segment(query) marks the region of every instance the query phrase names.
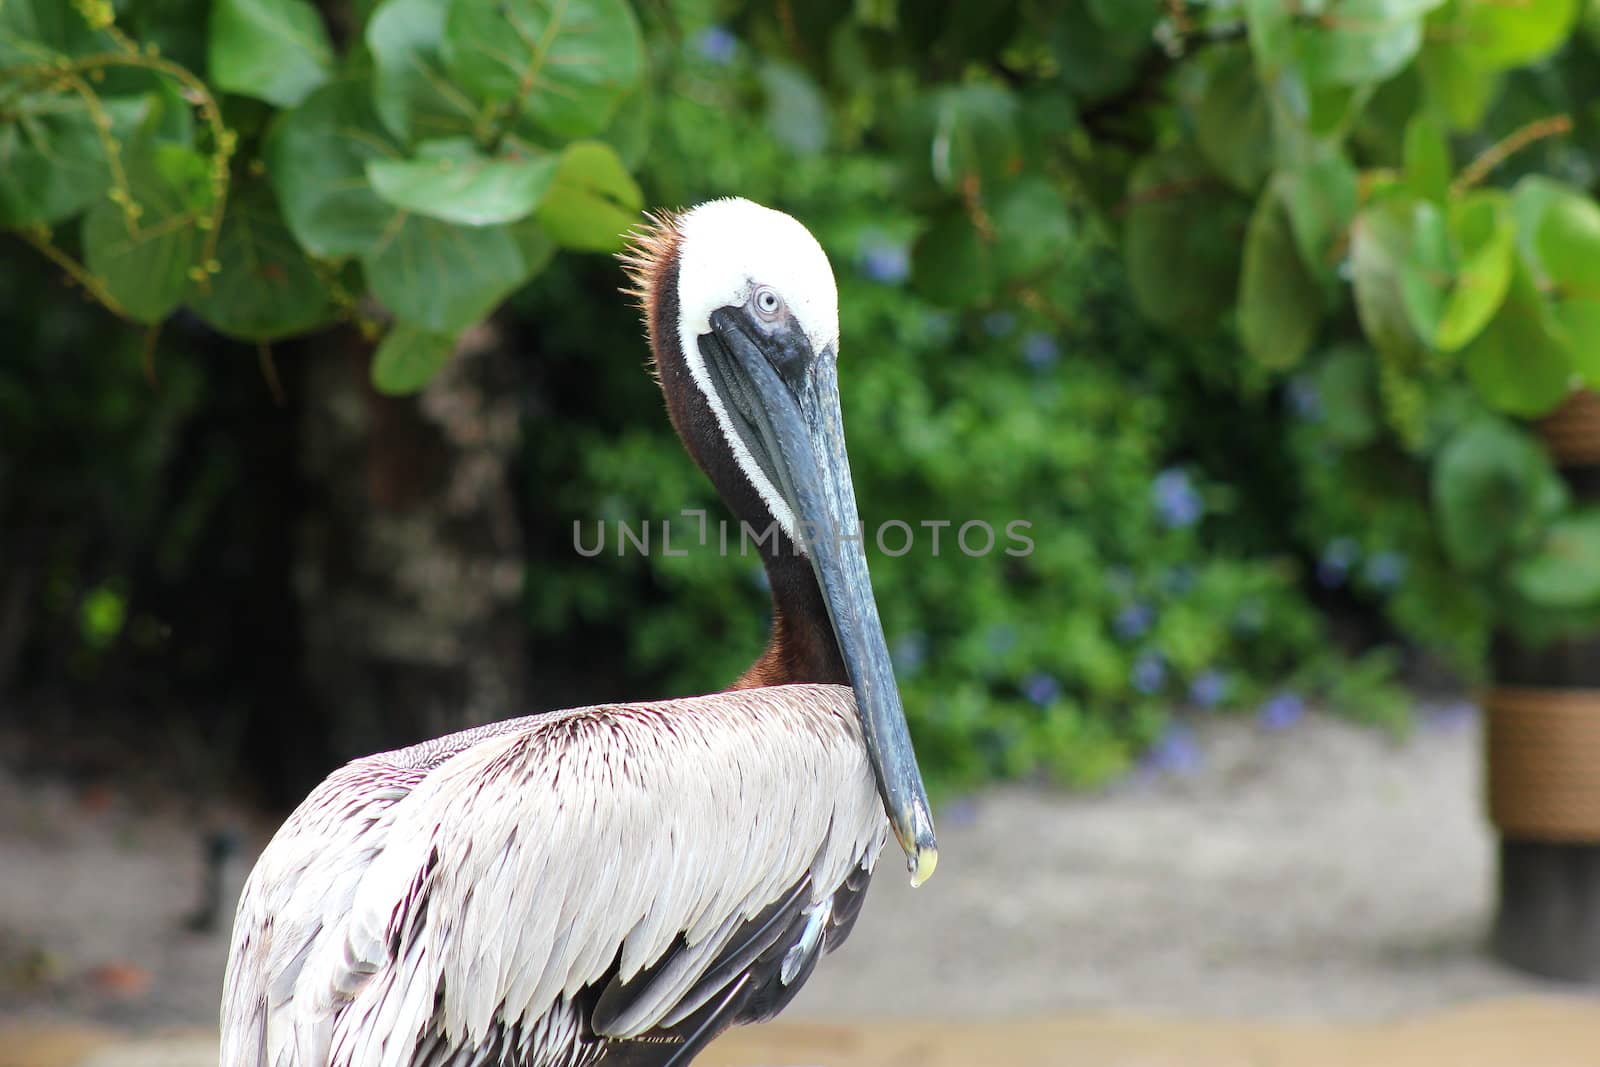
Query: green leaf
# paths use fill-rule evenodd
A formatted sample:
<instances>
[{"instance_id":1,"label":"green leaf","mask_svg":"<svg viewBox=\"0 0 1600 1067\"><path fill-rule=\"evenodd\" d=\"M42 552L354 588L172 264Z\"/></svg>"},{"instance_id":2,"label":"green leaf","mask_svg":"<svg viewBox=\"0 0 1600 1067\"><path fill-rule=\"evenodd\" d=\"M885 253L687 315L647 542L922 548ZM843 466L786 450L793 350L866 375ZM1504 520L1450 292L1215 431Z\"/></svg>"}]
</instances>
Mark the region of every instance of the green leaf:
<instances>
[{"instance_id":1,"label":"green leaf","mask_svg":"<svg viewBox=\"0 0 1600 1067\"><path fill-rule=\"evenodd\" d=\"M418 147L418 159L399 160L374 158L366 161L366 175L376 193L390 204L422 215L464 225L481 226L510 222L530 215L543 198L556 172L556 156L541 154L535 158L492 158L478 151L470 140L425 142Z\"/></svg>"},{"instance_id":2,"label":"green leaf","mask_svg":"<svg viewBox=\"0 0 1600 1067\"><path fill-rule=\"evenodd\" d=\"M1196 330L1210 327L1221 312L1233 302L1239 273L1239 258L1247 221L1247 206L1227 190L1194 153L1179 148L1148 157L1134 169L1129 185L1123 242L1131 290L1142 313L1168 328Z\"/></svg>"},{"instance_id":3,"label":"green leaf","mask_svg":"<svg viewBox=\"0 0 1600 1067\"><path fill-rule=\"evenodd\" d=\"M390 395L407 395L421 390L448 361L454 350L455 340L451 335L430 332L401 322L395 325L382 340L374 356L370 373L372 384L379 393Z\"/></svg>"},{"instance_id":4,"label":"green leaf","mask_svg":"<svg viewBox=\"0 0 1600 1067\"><path fill-rule=\"evenodd\" d=\"M193 110L176 82L163 78L155 79L152 88L133 94L105 97L102 101L112 122L111 133L121 144L138 140L167 141L186 146L194 146L194 121Z\"/></svg>"},{"instance_id":5,"label":"green leaf","mask_svg":"<svg viewBox=\"0 0 1600 1067\"><path fill-rule=\"evenodd\" d=\"M364 84L354 81L340 81L319 88L298 107L280 117L268 135L263 155L287 222L299 243L315 257L336 258L362 254L374 245L394 223L397 210L377 196L365 178L368 161L399 157L400 149L380 123Z\"/></svg>"},{"instance_id":6,"label":"green leaf","mask_svg":"<svg viewBox=\"0 0 1600 1067\"><path fill-rule=\"evenodd\" d=\"M1021 162L1022 144L1019 129L1019 104L1013 94L992 84L976 83L938 90L932 97L933 125L930 145L923 149L931 163L934 180L944 189L958 192L968 180L976 179L981 185L995 185L1014 174Z\"/></svg>"},{"instance_id":7,"label":"green leaf","mask_svg":"<svg viewBox=\"0 0 1600 1067\"><path fill-rule=\"evenodd\" d=\"M1287 210L1294 238L1303 263L1319 276L1331 276L1336 268L1336 252L1344 243L1358 203L1358 175L1353 165L1338 151L1331 151L1318 158L1279 174L1273 184Z\"/></svg>"},{"instance_id":8,"label":"green leaf","mask_svg":"<svg viewBox=\"0 0 1600 1067\"><path fill-rule=\"evenodd\" d=\"M1575 514L1555 518L1535 554L1517 561L1512 571L1512 584L1519 594L1540 607L1562 609L1580 608L1593 605L1600 600L1600 510L1587 509Z\"/></svg>"},{"instance_id":9,"label":"green leaf","mask_svg":"<svg viewBox=\"0 0 1600 1067\"><path fill-rule=\"evenodd\" d=\"M1406 184L1412 193L1424 199L1442 203L1448 195L1453 171L1449 148L1442 130L1429 116L1419 113L1411 118L1406 127L1404 146L1404 168Z\"/></svg>"},{"instance_id":10,"label":"green leaf","mask_svg":"<svg viewBox=\"0 0 1600 1067\"><path fill-rule=\"evenodd\" d=\"M1322 430L1333 443L1346 448L1361 448L1377 439L1381 425L1374 356L1370 350L1352 345L1341 345L1329 350L1311 371L1311 379L1317 399Z\"/></svg>"},{"instance_id":11,"label":"green leaf","mask_svg":"<svg viewBox=\"0 0 1600 1067\"><path fill-rule=\"evenodd\" d=\"M1327 0L1316 14L1294 21L1292 49L1308 85L1348 85L1385 80L1397 73L1415 57L1423 42L1423 18L1443 0Z\"/></svg>"},{"instance_id":12,"label":"green leaf","mask_svg":"<svg viewBox=\"0 0 1600 1067\"><path fill-rule=\"evenodd\" d=\"M443 54L453 77L474 96L505 105L547 132L565 138L592 136L605 130L622 99L639 85L644 71L644 46L638 23L627 0L452 0L447 10Z\"/></svg>"},{"instance_id":13,"label":"green leaf","mask_svg":"<svg viewBox=\"0 0 1600 1067\"><path fill-rule=\"evenodd\" d=\"M371 292L398 318L436 333L455 334L485 317L527 276L527 267L517 243L503 227L468 227L403 213L397 217L398 225L361 259Z\"/></svg>"},{"instance_id":14,"label":"green leaf","mask_svg":"<svg viewBox=\"0 0 1600 1067\"><path fill-rule=\"evenodd\" d=\"M1451 203L1449 211L1450 234L1460 266L1433 340L1442 351L1452 351L1465 345L1482 330L1502 304L1510 283L1514 257L1515 227L1508 197L1498 190L1483 190Z\"/></svg>"},{"instance_id":15,"label":"green leaf","mask_svg":"<svg viewBox=\"0 0 1600 1067\"><path fill-rule=\"evenodd\" d=\"M1070 3L1054 7L1050 24L1053 30L1050 41L1061 80L1072 94L1082 100L1093 101L1106 98L1129 87L1138 76L1138 57L1152 47L1152 35L1149 31L1133 32L1121 19L1114 25L1102 22L1086 3ZM1120 4L1126 9L1138 4Z\"/></svg>"},{"instance_id":16,"label":"green leaf","mask_svg":"<svg viewBox=\"0 0 1600 1067\"><path fill-rule=\"evenodd\" d=\"M218 240L216 256L221 269L209 277L207 287L189 298L188 305L201 318L222 333L247 341L269 341L305 332L327 323L334 315L326 287L284 223L270 190L257 181L231 194Z\"/></svg>"},{"instance_id":17,"label":"green leaf","mask_svg":"<svg viewBox=\"0 0 1600 1067\"><path fill-rule=\"evenodd\" d=\"M1566 200L1584 201L1588 199L1585 192L1572 185L1537 174L1530 174L1518 181L1512 191L1512 210L1516 225L1518 251L1542 286L1549 282L1548 274L1541 260L1539 238L1547 212L1556 204Z\"/></svg>"},{"instance_id":18,"label":"green leaf","mask_svg":"<svg viewBox=\"0 0 1600 1067\"><path fill-rule=\"evenodd\" d=\"M1250 195L1258 188L1272 167L1274 141L1270 106L1258 80L1247 47L1240 45L1206 49L1192 62L1184 64L1180 73L1180 96L1193 120L1198 147L1212 167L1240 191Z\"/></svg>"},{"instance_id":19,"label":"green leaf","mask_svg":"<svg viewBox=\"0 0 1600 1067\"><path fill-rule=\"evenodd\" d=\"M1450 239L1449 226L1444 209L1429 200L1419 200L1411 204L1411 230L1405 256L1401 264L1400 293L1410 325L1424 344L1432 346L1445 310L1445 301L1456 272L1455 250Z\"/></svg>"},{"instance_id":20,"label":"green leaf","mask_svg":"<svg viewBox=\"0 0 1600 1067\"><path fill-rule=\"evenodd\" d=\"M1447 213L1430 202L1418 202L1413 211L1413 243L1402 273L1402 291L1412 326L1430 346L1446 352L1462 348L1486 326L1504 300L1511 276L1516 231L1509 200L1502 192L1486 189L1450 203Z\"/></svg>"},{"instance_id":21,"label":"green leaf","mask_svg":"<svg viewBox=\"0 0 1600 1067\"><path fill-rule=\"evenodd\" d=\"M1600 385L1600 207L1591 199L1578 195L1554 196L1541 214L1535 239L1539 262L1552 289L1554 318L1568 338L1576 370L1591 387Z\"/></svg>"},{"instance_id":22,"label":"green leaf","mask_svg":"<svg viewBox=\"0 0 1600 1067\"><path fill-rule=\"evenodd\" d=\"M1266 78L1275 79L1284 63L1292 61L1295 42L1293 31L1294 11L1280 0L1243 0L1249 43L1257 64Z\"/></svg>"},{"instance_id":23,"label":"green leaf","mask_svg":"<svg viewBox=\"0 0 1600 1067\"><path fill-rule=\"evenodd\" d=\"M331 41L315 7L306 0L213 0L209 19L208 66L213 82L224 90L259 99L283 107L293 106L330 77L334 59Z\"/></svg>"},{"instance_id":24,"label":"green leaf","mask_svg":"<svg viewBox=\"0 0 1600 1067\"><path fill-rule=\"evenodd\" d=\"M1481 70L1471 64L1461 50L1441 41L1425 46L1418 60L1418 68L1433 112L1444 117L1452 128L1464 131L1477 131L1500 88L1502 79L1499 75ZM1447 27L1434 22L1437 12L1427 22L1428 32L1439 35L1449 32Z\"/></svg>"},{"instance_id":25,"label":"green leaf","mask_svg":"<svg viewBox=\"0 0 1600 1067\"><path fill-rule=\"evenodd\" d=\"M1041 177L1031 176L1014 181L994 199L991 213L996 237L996 263L1001 279L1008 280L1034 277L1058 261L1072 249L1076 234L1063 197L1054 184Z\"/></svg>"},{"instance_id":26,"label":"green leaf","mask_svg":"<svg viewBox=\"0 0 1600 1067\"><path fill-rule=\"evenodd\" d=\"M644 157L651 140L654 110L654 96L643 85L622 99L610 125L600 138L612 146L628 169L635 169Z\"/></svg>"},{"instance_id":27,"label":"green leaf","mask_svg":"<svg viewBox=\"0 0 1600 1067\"><path fill-rule=\"evenodd\" d=\"M1526 267L1518 260L1514 265L1510 286L1502 306L1484 330L1461 352L1466 376L1485 402L1497 410L1530 418L1546 413L1566 397L1571 388L1574 371L1568 341Z\"/></svg>"},{"instance_id":28,"label":"green leaf","mask_svg":"<svg viewBox=\"0 0 1600 1067\"><path fill-rule=\"evenodd\" d=\"M561 155L554 180L535 216L545 232L561 247L579 250L609 252L621 247L623 234L638 223L644 195L610 145L595 140L570 144Z\"/></svg>"},{"instance_id":29,"label":"green leaf","mask_svg":"<svg viewBox=\"0 0 1600 1067\"><path fill-rule=\"evenodd\" d=\"M103 32L92 30L72 4L63 0L4 0L0 5L0 68L36 63L63 55L82 55L115 49L115 45Z\"/></svg>"},{"instance_id":30,"label":"green leaf","mask_svg":"<svg viewBox=\"0 0 1600 1067\"><path fill-rule=\"evenodd\" d=\"M1262 365L1275 371L1292 367L1300 361L1315 335L1323 307L1320 285L1300 260L1288 215L1275 192L1270 190L1262 196L1252 216L1246 239L1239 291L1238 326L1245 349Z\"/></svg>"},{"instance_id":31,"label":"green leaf","mask_svg":"<svg viewBox=\"0 0 1600 1067\"><path fill-rule=\"evenodd\" d=\"M1414 199L1393 194L1365 207L1357 216L1351 228L1351 259L1357 314L1368 341L1385 357L1400 364L1417 365L1423 353L1424 343L1412 325L1405 301L1402 269L1412 255Z\"/></svg>"},{"instance_id":32,"label":"green leaf","mask_svg":"<svg viewBox=\"0 0 1600 1067\"><path fill-rule=\"evenodd\" d=\"M364 35L375 64L371 97L384 126L402 142L473 134L478 126L478 105L450 78L441 55L446 5L442 0L386 0L375 10Z\"/></svg>"},{"instance_id":33,"label":"green leaf","mask_svg":"<svg viewBox=\"0 0 1600 1067\"><path fill-rule=\"evenodd\" d=\"M506 229L516 244L524 262L524 280L529 279L541 273L553 258L557 250L556 244L533 217L514 222Z\"/></svg>"},{"instance_id":34,"label":"green leaf","mask_svg":"<svg viewBox=\"0 0 1600 1067\"><path fill-rule=\"evenodd\" d=\"M994 249L981 238L965 211L953 207L937 218L930 227L919 236L912 249L912 286L926 298L944 308L957 309L987 304L993 299L999 281Z\"/></svg>"},{"instance_id":35,"label":"green leaf","mask_svg":"<svg viewBox=\"0 0 1600 1067\"><path fill-rule=\"evenodd\" d=\"M1433 469L1432 495L1442 543L1453 563L1468 571L1486 571L1505 551L1530 543L1565 504L1566 490L1543 449L1526 434L1495 418L1478 418L1456 432L1443 445Z\"/></svg>"},{"instance_id":36,"label":"green leaf","mask_svg":"<svg viewBox=\"0 0 1600 1067\"><path fill-rule=\"evenodd\" d=\"M132 199L142 209L135 228L130 230L121 207L107 199L99 201L84 218L83 233L85 264L133 319L147 323L159 322L178 305L190 283L189 271L196 264L204 244L195 222L209 213L212 198L208 160L193 150L168 143L157 143L125 152L125 167Z\"/></svg>"},{"instance_id":37,"label":"green leaf","mask_svg":"<svg viewBox=\"0 0 1600 1067\"><path fill-rule=\"evenodd\" d=\"M1531 64L1549 54L1561 45L1573 30L1579 7L1579 0L1521 0L1510 4L1503 0L1454 0L1441 17L1439 24L1446 33L1445 37L1473 69L1484 73L1510 69Z\"/></svg>"},{"instance_id":38,"label":"green leaf","mask_svg":"<svg viewBox=\"0 0 1600 1067\"><path fill-rule=\"evenodd\" d=\"M788 63L770 60L762 65L760 76L766 99L766 124L772 138L798 155L815 155L824 150L828 143L830 122L827 102L817 85L803 69Z\"/></svg>"},{"instance_id":39,"label":"green leaf","mask_svg":"<svg viewBox=\"0 0 1600 1067\"><path fill-rule=\"evenodd\" d=\"M103 196L109 179L101 142L87 104L74 93L41 93L24 96L9 105L12 120L0 125L0 228L57 223L81 212Z\"/></svg>"},{"instance_id":40,"label":"green leaf","mask_svg":"<svg viewBox=\"0 0 1600 1067\"><path fill-rule=\"evenodd\" d=\"M1156 4L1127 3L1123 0L1086 0L1088 10L1096 22L1110 31L1130 38L1150 40L1162 13Z\"/></svg>"}]
</instances>

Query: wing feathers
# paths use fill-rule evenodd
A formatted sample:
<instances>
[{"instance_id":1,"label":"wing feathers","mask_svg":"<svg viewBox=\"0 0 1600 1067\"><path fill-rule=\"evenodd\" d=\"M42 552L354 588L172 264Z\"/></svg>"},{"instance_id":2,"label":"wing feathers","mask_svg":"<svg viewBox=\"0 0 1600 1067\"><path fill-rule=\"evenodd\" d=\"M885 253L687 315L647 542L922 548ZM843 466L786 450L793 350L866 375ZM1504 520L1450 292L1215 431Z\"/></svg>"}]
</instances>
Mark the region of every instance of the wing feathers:
<instances>
[{"instance_id":1,"label":"wing feathers","mask_svg":"<svg viewBox=\"0 0 1600 1067\"><path fill-rule=\"evenodd\" d=\"M367 761L364 782L339 771L298 810L263 857L240 911L262 916L304 909L289 941L267 953L235 951L238 981L223 1022L239 1028L222 1067L405 1067L425 1042L430 1063L450 1063L449 1051L556 1029L582 991L603 981L620 990L597 1016L595 1031L632 1037L688 1018L737 986L743 968L792 927L798 911L830 894L856 868L873 864L887 831L847 687L786 685L647 705L581 709L497 725ZM267 1032L266 1058L249 1053L250 995L266 989ZM274 1018L293 1025L292 1042L273 1038ZM362 787L385 798L365 806L348 794Z\"/></svg>"}]
</instances>

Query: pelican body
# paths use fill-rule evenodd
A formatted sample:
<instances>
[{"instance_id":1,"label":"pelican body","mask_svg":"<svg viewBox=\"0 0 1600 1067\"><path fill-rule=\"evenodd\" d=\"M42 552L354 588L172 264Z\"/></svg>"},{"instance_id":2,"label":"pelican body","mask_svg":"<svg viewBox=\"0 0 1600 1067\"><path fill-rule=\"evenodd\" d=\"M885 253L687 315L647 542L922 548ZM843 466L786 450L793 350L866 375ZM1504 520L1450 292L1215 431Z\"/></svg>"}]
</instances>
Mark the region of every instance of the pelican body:
<instances>
[{"instance_id":1,"label":"pelican body","mask_svg":"<svg viewBox=\"0 0 1600 1067\"><path fill-rule=\"evenodd\" d=\"M930 875L937 855L925 790L915 761L867 573L837 400L837 291L823 250L793 218L743 200L722 200L651 221L623 257L641 304L668 413L687 449L740 520L779 535L760 543L773 592L773 630L766 650L728 691L700 697L563 710L500 722L348 763L316 788L282 826L253 869L237 910L222 1003L222 1067L678 1067L728 1026L771 1018L790 1001L822 955L848 936L881 849L892 833L905 852L913 884Z\"/></svg>"}]
</instances>

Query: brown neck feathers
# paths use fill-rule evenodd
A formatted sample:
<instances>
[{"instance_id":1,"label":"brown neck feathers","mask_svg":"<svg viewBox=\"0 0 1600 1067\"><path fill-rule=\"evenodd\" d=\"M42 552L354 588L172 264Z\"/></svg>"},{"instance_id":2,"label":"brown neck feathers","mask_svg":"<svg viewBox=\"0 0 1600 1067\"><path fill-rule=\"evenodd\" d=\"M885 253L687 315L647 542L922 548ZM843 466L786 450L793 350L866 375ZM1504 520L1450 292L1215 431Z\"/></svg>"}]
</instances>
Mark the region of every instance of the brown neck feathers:
<instances>
[{"instance_id":1,"label":"brown neck feathers","mask_svg":"<svg viewBox=\"0 0 1600 1067\"><path fill-rule=\"evenodd\" d=\"M679 236L673 215L662 215L635 237L621 258L633 284L631 292L643 309L657 375L671 420L688 452L709 478L734 516L761 536L773 523L772 515L739 466L704 395L691 377L678 337ZM773 624L766 650L731 687L738 689L797 683L848 683L825 603L808 559L798 554L791 540L780 531L777 537L751 541L762 554L772 592Z\"/></svg>"}]
</instances>

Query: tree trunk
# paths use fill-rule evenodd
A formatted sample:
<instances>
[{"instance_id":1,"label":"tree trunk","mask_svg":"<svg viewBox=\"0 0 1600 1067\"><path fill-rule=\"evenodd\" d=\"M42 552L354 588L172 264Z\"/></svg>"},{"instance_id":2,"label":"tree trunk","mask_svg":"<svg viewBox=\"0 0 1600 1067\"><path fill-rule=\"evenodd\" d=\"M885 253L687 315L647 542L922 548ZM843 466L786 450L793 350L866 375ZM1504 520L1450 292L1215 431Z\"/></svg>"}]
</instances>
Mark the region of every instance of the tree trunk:
<instances>
[{"instance_id":1,"label":"tree trunk","mask_svg":"<svg viewBox=\"0 0 1600 1067\"><path fill-rule=\"evenodd\" d=\"M518 370L492 325L470 331L445 369L417 397L391 398L378 395L368 382L371 347L348 337L342 351L311 362L306 369L307 398L300 451L310 498L296 537L295 590L303 620L308 684L324 715L331 752L344 759L521 712L525 689L524 632L521 619L522 545L511 478L520 438Z\"/></svg>"}]
</instances>

